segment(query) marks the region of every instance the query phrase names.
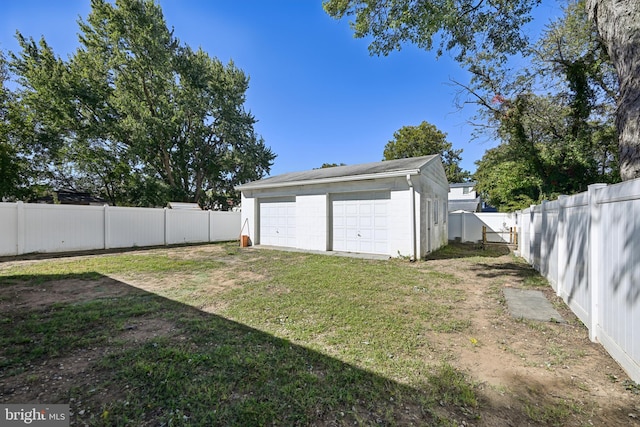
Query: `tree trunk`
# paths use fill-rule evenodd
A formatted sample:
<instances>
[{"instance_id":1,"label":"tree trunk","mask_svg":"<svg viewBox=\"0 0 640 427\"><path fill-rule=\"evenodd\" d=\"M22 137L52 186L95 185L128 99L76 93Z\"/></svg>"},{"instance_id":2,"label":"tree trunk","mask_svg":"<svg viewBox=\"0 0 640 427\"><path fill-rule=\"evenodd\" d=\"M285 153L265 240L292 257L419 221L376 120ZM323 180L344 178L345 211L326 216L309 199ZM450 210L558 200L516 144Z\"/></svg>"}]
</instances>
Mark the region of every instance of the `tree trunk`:
<instances>
[{"instance_id":1,"label":"tree trunk","mask_svg":"<svg viewBox=\"0 0 640 427\"><path fill-rule=\"evenodd\" d=\"M624 181L640 177L640 0L586 0L589 17L596 25L597 29L607 48L610 57L617 71L620 85L620 91L617 103L616 122L619 141L618 145L619 149L620 175Z\"/></svg>"}]
</instances>

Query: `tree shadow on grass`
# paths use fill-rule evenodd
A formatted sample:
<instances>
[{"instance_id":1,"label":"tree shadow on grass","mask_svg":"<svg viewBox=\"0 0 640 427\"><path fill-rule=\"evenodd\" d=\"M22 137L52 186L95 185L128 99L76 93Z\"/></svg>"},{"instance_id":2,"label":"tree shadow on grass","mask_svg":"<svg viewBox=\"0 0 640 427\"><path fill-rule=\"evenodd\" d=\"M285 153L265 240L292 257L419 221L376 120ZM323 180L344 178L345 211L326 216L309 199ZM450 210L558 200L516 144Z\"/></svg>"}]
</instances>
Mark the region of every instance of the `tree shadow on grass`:
<instances>
[{"instance_id":1,"label":"tree shadow on grass","mask_svg":"<svg viewBox=\"0 0 640 427\"><path fill-rule=\"evenodd\" d=\"M531 419L523 408L492 404L474 383L450 365L432 366L425 362L423 380L414 386L406 385L265 332L140 289L97 273L73 275L18 275L0 277L0 403L70 403L73 424L98 425L225 425L458 425L465 419L467 424L516 425L530 424ZM541 397L535 404L554 405Z\"/></svg>"},{"instance_id":2,"label":"tree shadow on grass","mask_svg":"<svg viewBox=\"0 0 640 427\"><path fill-rule=\"evenodd\" d=\"M349 425L355 424L382 425L398 424L435 425L460 412L453 404L435 411L437 387L409 387L323 354L236 322L142 290L104 276L83 274L76 277L68 275L13 276L0 278L0 301L3 305L0 317L0 395L2 403L70 403L74 421L94 425ZM36 279L38 286L29 285Z\"/></svg>"},{"instance_id":3,"label":"tree shadow on grass","mask_svg":"<svg viewBox=\"0 0 640 427\"><path fill-rule=\"evenodd\" d=\"M489 278L509 278L516 279L520 285L527 287L548 287L551 289L547 280L541 276L539 272L529 265L523 262L513 261L514 262L499 263L495 264L489 263L479 263L475 264L470 268L478 277Z\"/></svg>"}]
</instances>

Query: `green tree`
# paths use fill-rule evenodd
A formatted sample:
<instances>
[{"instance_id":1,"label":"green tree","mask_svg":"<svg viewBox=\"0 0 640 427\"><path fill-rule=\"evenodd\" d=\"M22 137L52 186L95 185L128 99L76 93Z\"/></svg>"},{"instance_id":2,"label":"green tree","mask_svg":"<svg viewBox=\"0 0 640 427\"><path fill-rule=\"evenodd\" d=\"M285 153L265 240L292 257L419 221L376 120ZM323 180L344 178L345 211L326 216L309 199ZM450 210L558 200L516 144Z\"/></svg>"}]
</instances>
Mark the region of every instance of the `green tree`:
<instances>
[{"instance_id":1,"label":"green tree","mask_svg":"<svg viewBox=\"0 0 640 427\"><path fill-rule=\"evenodd\" d=\"M239 199L233 187L239 183L259 178L268 172L275 156L254 129L255 118L243 108L249 78L232 63L225 65L200 49L196 51L178 41L167 27L160 7L151 0L118 0L113 3L102 0L92 0L92 10L86 21L80 20L80 47L67 63L55 57L44 40L38 44L19 35L22 53L13 57L12 65L22 84L21 101L36 118L31 125L33 129L49 129L53 141L65 142L55 145L57 158L63 159L53 167L75 185L100 189L100 193L114 203L144 205L161 205L170 200L196 202L204 206L228 206L227 199ZM43 78L48 72L49 80Z\"/></svg>"},{"instance_id":2,"label":"green tree","mask_svg":"<svg viewBox=\"0 0 640 427\"><path fill-rule=\"evenodd\" d=\"M388 142L385 147L383 154L384 160L388 160L423 156L436 154L440 155L444 166L448 181L453 183L464 182L470 179L470 173L461 169L459 165L461 158L462 149L454 150L451 143L446 140L447 135L439 130L433 125L424 120L419 126L404 126L393 134L394 139Z\"/></svg>"},{"instance_id":3,"label":"green tree","mask_svg":"<svg viewBox=\"0 0 640 427\"><path fill-rule=\"evenodd\" d=\"M542 183L537 174L531 170L528 163L515 160L508 145L503 143L497 147L487 150L481 160L476 162L477 167L474 177L477 183L476 190L487 203L501 211L511 212L515 210L526 208L540 200Z\"/></svg>"},{"instance_id":4,"label":"green tree","mask_svg":"<svg viewBox=\"0 0 640 427\"><path fill-rule=\"evenodd\" d=\"M67 102L66 97L58 94L68 94L67 65L55 55L44 39L37 45L33 40L27 41L18 34L17 38L23 49L22 61L17 61L16 54L10 53L9 67L13 75L17 76L18 87L14 92L9 108L11 131L10 141L15 148L19 158L28 159L27 173L29 178L21 184L30 188L32 193L39 193L35 188L60 187L71 187L69 178L64 172L69 166L62 155L62 151L67 143L65 123L73 117L73 107Z\"/></svg>"},{"instance_id":5,"label":"green tree","mask_svg":"<svg viewBox=\"0 0 640 427\"><path fill-rule=\"evenodd\" d=\"M34 189L30 186L34 181L34 172L39 167L37 162L27 160L39 158L25 150L25 144L22 143L24 134L22 131L20 117L21 109L16 100L16 94L5 85L11 79L4 53L0 50L0 201L7 200L26 200L31 196Z\"/></svg>"},{"instance_id":6,"label":"green tree","mask_svg":"<svg viewBox=\"0 0 640 427\"><path fill-rule=\"evenodd\" d=\"M19 199L23 198L26 194L26 189L23 184L25 180L26 162L20 158L18 149L13 142L12 131L12 126L10 118L12 98L12 94L5 84L8 79L8 73L4 56L0 50L0 201Z\"/></svg>"},{"instance_id":7,"label":"green tree","mask_svg":"<svg viewBox=\"0 0 640 427\"><path fill-rule=\"evenodd\" d=\"M620 178L618 172L615 127L613 123L614 97L617 88L614 70L607 61L607 56L592 25L587 21L583 3L575 2L568 5L564 17L548 27L539 43L534 46L530 68L521 71L511 80L501 71L478 59L472 68L474 75L473 86L468 91L483 108L483 117L502 142L499 152L488 152L478 164L476 175L479 191L497 207L507 206L505 199L494 194L516 196L520 188L524 198L519 199L524 205L544 199L551 199L560 194L571 194L585 190L589 184L596 182L617 182ZM512 164L514 181L528 180L536 183L536 191L531 191L529 185L514 186L512 181L498 180L495 175L504 169L504 162Z\"/></svg>"},{"instance_id":8,"label":"green tree","mask_svg":"<svg viewBox=\"0 0 640 427\"><path fill-rule=\"evenodd\" d=\"M319 167L321 168L315 168L318 169L331 168L333 167L344 166L347 164L343 163L324 163Z\"/></svg>"},{"instance_id":9,"label":"green tree","mask_svg":"<svg viewBox=\"0 0 640 427\"><path fill-rule=\"evenodd\" d=\"M20 180L19 175L19 166L16 162L16 154L14 149L9 142L9 103L11 94L4 84L8 79L8 74L6 66L6 61L1 50L0 52L0 202L15 196L16 188Z\"/></svg>"},{"instance_id":10,"label":"green tree","mask_svg":"<svg viewBox=\"0 0 640 427\"><path fill-rule=\"evenodd\" d=\"M516 53L526 45L527 40L520 31L521 27L531 20L530 12L541 0L493 1L475 1L465 0L443 1L425 1L397 0L388 1L370 0L323 0L323 8L331 16L338 19L348 16L355 18L350 23L356 38L370 38L370 53L386 55L392 51L401 49L404 43L412 43L423 49L431 50L436 39L438 56L444 51L457 49L459 58L463 58L468 51L483 50L511 54Z\"/></svg>"},{"instance_id":11,"label":"green tree","mask_svg":"<svg viewBox=\"0 0 640 427\"><path fill-rule=\"evenodd\" d=\"M486 1L457 0L445 2L429 1L396 0L384 2L376 0L325 0L323 4L325 11L334 18L353 17L351 24L356 37L366 37L371 39L370 51L375 54L387 54L402 47L403 43L412 43L422 48L431 50L435 39L440 41L438 55L444 49L457 51L457 59L464 61L470 52L491 52L498 63L504 62L508 55L522 53L528 42L521 34L521 27L531 20L531 10L539 4L540 0ZM633 0L614 1L608 0L586 0L585 5L589 18L595 25L616 71L620 90L617 96L616 125L619 136L618 143L620 176L625 180L640 177L640 127L636 125L640 120L640 52L637 48L640 44L640 2Z\"/></svg>"}]
</instances>

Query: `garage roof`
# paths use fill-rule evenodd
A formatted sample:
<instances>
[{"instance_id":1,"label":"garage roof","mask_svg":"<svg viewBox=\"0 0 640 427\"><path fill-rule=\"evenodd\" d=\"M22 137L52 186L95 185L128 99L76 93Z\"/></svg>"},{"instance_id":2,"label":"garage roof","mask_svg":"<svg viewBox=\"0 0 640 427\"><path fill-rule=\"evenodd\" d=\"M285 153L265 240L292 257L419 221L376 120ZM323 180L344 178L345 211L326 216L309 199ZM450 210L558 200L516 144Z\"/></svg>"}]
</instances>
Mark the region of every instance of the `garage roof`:
<instances>
[{"instance_id":1,"label":"garage roof","mask_svg":"<svg viewBox=\"0 0 640 427\"><path fill-rule=\"evenodd\" d=\"M427 156L368 163L363 164L316 169L306 171L287 173L247 183L236 187L238 191L265 188L289 186L309 184L312 180L314 184L369 179L383 177L404 176L408 174L414 175L420 173L420 169L435 159L439 159L438 155Z\"/></svg>"}]
</instances>

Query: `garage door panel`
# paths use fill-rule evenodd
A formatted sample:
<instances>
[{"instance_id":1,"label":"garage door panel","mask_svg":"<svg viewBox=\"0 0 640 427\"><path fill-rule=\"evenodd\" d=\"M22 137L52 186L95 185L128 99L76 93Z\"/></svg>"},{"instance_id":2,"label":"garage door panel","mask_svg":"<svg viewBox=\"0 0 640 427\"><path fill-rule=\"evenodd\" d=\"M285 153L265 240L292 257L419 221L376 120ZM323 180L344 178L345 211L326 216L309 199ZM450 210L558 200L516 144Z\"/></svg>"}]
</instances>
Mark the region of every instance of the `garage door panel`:
<instances>
[{"instance_id":1,"label":"garage door panel","mask_svg":"<svg viewBox=\"0 0 640 427\"><path fill-rule=\"evenodd\" d=\"M369 215L368 217L366 213L361 214L363 215L360 219L360 227L363 228L372 228L374 223L374 218L370 216Z\"/></svg>"},{"instance_id":2,"label":"garage door panel","mask_svg":"<svg viewBox=\"0 0 640 427\"><path fill-rule=\"evenodd\" d=\"M374 249L373 253L387 253L387 251L388 245L385 243L376 243Z\"/></svg>"},{"instance_id":3,"label":"garage door panel","mask_svg":"<svg viewBox=\"0 0 640 427\"><path fill-rule=\"evenodd\" d=\"M387 203L381 204L383 203L377 203L374 207L374 209L376 216L381 215L387 215L388 209Z\"/></svg>"},{"instance_id":4,"label":"garage door panel","mask_svg":"<svg viewBox=\"0 0 640 427\"><path fill-rule=\"evenodd\" d=\"M360 205L359 214L362 215L370 215L373 210L373 207L371 203L369 202L364 202Z\"/></svg>"},{"instance_id":5,"label":"garage door panel","mask_svg":"<svg viewBox=\"0 0 640 427\"><path fill-rule=\"evenodd\" d=\"M346 241L345 250L348 252L358 252L359 250L359 245L356 239L349 239L349 237Z\"/></svg>"},{"instance_id":6,"label":"garage door panel","mask_svg":"<svg viewBox=\"0 0 640 427\"><path fill-rule=\"evenodd\" d=\"M295 198L282 198L270 200L262 200L260 203L260 244L267 245L291 247L295 247L296 243L296 215Z\"/></svg>"},{"instance_id":7,"label":"garage door panel","mask_svg":"<svg viewBox=\"0 0 640 427\"><path fill-rule=\"evenodd\" d=\"M373 219L373 226L377 229L383 228L386 229L388 224L387 217L382 217L378 216Z\"/></svg>"},{"instance_id":8,"label":"garage door panel","mask_svg":"<svg viewBox=\"0 0 640 427\"><path fill-rule=\"evenodd\" d=\"M346 215L357 216L358 214L358 207L357 205L353 203L349 203L344 206L344 210Z\"/></svg>"},{"instance_id":9,"label":"garage door panel","mask_svg":"<svg viewBox=\"0 0 640 427\"><path fill-rule=\"evenodd\" d=\"M388 239L388 233L386 229L382 230L375 230L374 240L381 241L385 241L385 243Z\"/></svg>"},{"instance_id":10,"label":"garage door panel","mask_svg":"<svg viewBox=\"0 0 640 427\"><path fill-rule=\"evenodd\" d=\"M387 231L388 221L387 216L390 192L368 192L366 193L359 193L335 195L332 199L332 250L340 251L373 253L388 253L388 235Z\"/></svg>"},{"instance_id":11,"label":"garage door panel","mask_svg":"<svg viewBox=\"0 0 640 427\"><path fill-rule=\"evenodd\" d=\"M344 218L344 225L348 228L353 229L357 229L358 225L358 217L356 216L349 216Z\"/></svg>"},{"instance_id":12,"label":"garage door panel","mask_svg":"<svg viewBox=\"0 0 640 427\"><path fill-rule=\"evenodd\" d=\"M369 253L375 253L374 246L369 242L365 241L361 241L359 244L358 249L353 251L354 252Z\"/></svg>"},{"instance_id":13,"label":"garage door panel","mask_svg":"<svg viewBox=\"0 0 640 427\"><path fill-rule=\"evenodd\" d=\"M361 228L357 236L359 238L362 240L372 240L374 235L373 230L364 228Z\"/></svg>"}]
</instances>

